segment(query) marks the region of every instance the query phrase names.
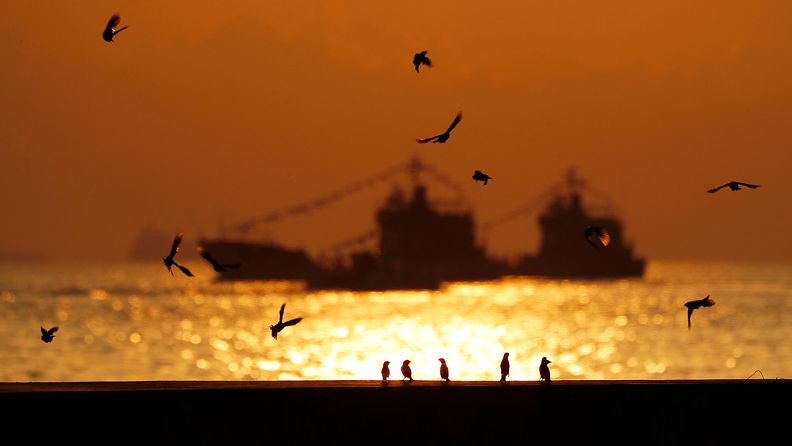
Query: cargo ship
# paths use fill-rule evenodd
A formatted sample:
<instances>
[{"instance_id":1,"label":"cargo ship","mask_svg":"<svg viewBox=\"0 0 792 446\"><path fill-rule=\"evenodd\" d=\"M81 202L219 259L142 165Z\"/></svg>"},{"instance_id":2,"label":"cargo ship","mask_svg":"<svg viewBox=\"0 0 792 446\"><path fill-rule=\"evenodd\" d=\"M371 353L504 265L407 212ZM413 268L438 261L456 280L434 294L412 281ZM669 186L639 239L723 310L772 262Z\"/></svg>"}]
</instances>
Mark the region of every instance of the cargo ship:
<instances>
[{"instance_id":1,"label":"cargo ship","mask_svg":"<svg viewBox=\"0 0 792 446\"><path fill-rule=\"evenodd\" d=\"M277 220L325 206L363 188L372 186L405 171L413 175L412 188L407 196L396 187L375 213L376 228L355 241L374 240L374 248L357 249L330 263L313 258L304 250L285 247L273 242L259 243L243 238L204 238L199 242L217 258L229 263L241 263L242 267L219 274L217 280L301 280L310 289L383 290L420 289L437 289L445 282L494 280L507 276L539 276L553 278L601 278L642 277L645 267L644 259L636 257L631 246L625 242L621 221L611 216L592 217L585 209L580 188L568 177L566 187L555 188L549 199L543 197L544 208L537 219L542 233L537 254L521 256L516 262L493 258L477 239L477 228L473 213L466 205L442 206L429 200L427 184L420 179L422 174L432 173L444 183L452 183L435 169L414 158L408 163L314 200L241 223L237 228L242 232L259 223ZM583 237L584 228L590 225L605 226L611 235L611 243L607 248L595 249Z\"/></svg>"}]
</instances>

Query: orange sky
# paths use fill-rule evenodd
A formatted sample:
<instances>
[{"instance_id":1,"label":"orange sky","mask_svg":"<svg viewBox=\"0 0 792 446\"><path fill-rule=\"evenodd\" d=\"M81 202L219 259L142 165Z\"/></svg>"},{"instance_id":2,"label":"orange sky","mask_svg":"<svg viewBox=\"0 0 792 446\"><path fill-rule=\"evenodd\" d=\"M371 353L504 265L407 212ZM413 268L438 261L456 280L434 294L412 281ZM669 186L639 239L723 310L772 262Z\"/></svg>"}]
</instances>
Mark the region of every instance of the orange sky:
<instances>
[{"instance_id":1,"label":"orange sky","mask_svg":"<svg viewBox=\"0 0 792 446\"><path fill-rule=\"evenodd\" d=\"M792 259L792 208L788 204L792 101L792 3L785 1L507 1L497 2L419 1L382 2L362 1L111 1L0 3L0 189L0 248L36 250L58 259L123 259L137 231L148 222L168 232L184 231L187 238L214 232L220 219L228 226L266 211L282 208L402 162L416 153L462 184L480 222L523 204L558 180L572 164L592 186L608 194L639 254L653 258ZM317 248L373 227L373 211L389 190L382 187L311 218L300 218L268 228L267 235L287 243ZM536 247L536 224L533 217L500 227L487 238L496 254L512 254ZM459 109L465 117L447 144L417 145L414 140L443 130ZM732 179L762 184L755 192L707 194L705 190ZM114 11L130 26L111 45L101 40L101 30ZM414 52L427 49L436 66L416 74L410 62ZM470 180L473 169L481 169L497 179L484 188Z\"/></svg>"}]
</instances>

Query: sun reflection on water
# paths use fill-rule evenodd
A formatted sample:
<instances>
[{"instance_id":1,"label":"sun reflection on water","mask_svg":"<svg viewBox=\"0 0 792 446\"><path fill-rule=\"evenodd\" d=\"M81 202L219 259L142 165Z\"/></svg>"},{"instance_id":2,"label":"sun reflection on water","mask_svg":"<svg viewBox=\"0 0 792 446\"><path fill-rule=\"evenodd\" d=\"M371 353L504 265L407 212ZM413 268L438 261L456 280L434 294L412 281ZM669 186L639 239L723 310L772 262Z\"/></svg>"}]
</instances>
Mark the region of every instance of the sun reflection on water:
<instances>
[{"instance_id":1,"label":"sun reflection on water","mask_svg":"<svg viewBox=\"0 0 792 446\"><path fill-rule=\"evenodd\" d=\"M180 289L169 275L159 281L141 278L131 269L116 276L130 283L106 283L79 291L44 293L0 289L0 316L7 322L0 329L7 342L0 347L8 365L0 369L1 380L12 380L299 379L378 379L382 361L391 360L392 379L400 379L400 362L409 358L415 379L439 379L439 358L445 358L453 380L497 380L503 352L510 352L512 380L538 380L538 363L544 355L550 359L554 379L626 379L743 378L757 368L778 369L777 376L792 373L791 347L792 328L792 278L785 276L763 288L753 283L751 301L745 301L746 283L722 278L709 284L708 289L719 297L719 306L694 314L693 329L689 331L681 302L700 293L700 275L683 282L672 276L629 281L579 282L513 278L491 283L456 283L436 292L306 292L292 282L218 284L197 280ZM304 317L302 322L281 332L277 341L270 336L269 326L277 321L278 309L286 301L286 317ZM35 336L20 335L46 324L62 326L56 341L43 348Z\"/></svg>"}]
</instances>

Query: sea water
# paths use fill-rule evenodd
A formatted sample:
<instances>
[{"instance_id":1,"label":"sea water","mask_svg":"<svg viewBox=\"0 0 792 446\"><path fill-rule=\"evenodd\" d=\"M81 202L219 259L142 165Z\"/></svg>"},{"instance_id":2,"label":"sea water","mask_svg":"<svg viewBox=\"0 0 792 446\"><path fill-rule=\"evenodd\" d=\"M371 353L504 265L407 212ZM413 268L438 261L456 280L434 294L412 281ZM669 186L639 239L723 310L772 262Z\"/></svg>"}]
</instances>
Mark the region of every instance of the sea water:
<instances>
[{"instance_id":1,"label":"sea water","mask_svg":"<svg viewBox=\"0 0 792 446\"><path fill-rule=\"evenodd\" d=\"M439 380L439 358L446 358L452 380L497 380L503 352L510 352L512 380L537 380L541 357L548 357L554 379L768 379L792 377L792 265L662 261L651 261L643 279L578 281L515 277L491 282L447 283L438 291L353 292L343 291L306 291L299 282L217 282L215 273L196 261L189 265L196 278L169 274L160 261L147 264L80 264L0 265L0 381L247 380L378 379L383 361L391 361L392 378L400 379L399 365L408 358L416 380ZM279 307L286 303L284 320L302 316L301 323L286 328L273 340L268 327L277 322ZM710 295L717 305L695 310L689 330L684 302ZM54 342L45 345L40 339L40 327L59 326Z\"/></svg>"}]
</instances>

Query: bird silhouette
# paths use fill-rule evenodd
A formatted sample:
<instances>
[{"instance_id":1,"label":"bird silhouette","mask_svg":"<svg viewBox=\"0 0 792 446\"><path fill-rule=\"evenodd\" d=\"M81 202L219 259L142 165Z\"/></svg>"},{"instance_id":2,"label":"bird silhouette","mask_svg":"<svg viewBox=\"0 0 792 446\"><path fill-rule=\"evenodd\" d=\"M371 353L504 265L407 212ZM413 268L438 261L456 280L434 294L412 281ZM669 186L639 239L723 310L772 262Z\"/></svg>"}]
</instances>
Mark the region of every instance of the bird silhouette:
<instances>
[{"instance_id":1,"label":"bird silhouette","mask_svg":"<svg viewBox=\"0 0 792 446\"><path fill-rule=\"evenodd\" d=\"M715 301L710 299L709 294L704 298L699 300L695 300L687 302L683 305L688 308L687 309L688 328L690 331L691 325L691 317L694 310L699 308L706 307L710 307L715 305Z\"/></svg>"},{"instance_id":2,"label":"bird silhouette","mask_svg":"<svg viewBox=\"0 0 792 446\"><path fill-rule=\"evenodd\" d=\"M433 67L431 61L426 55L428 51L424 51L415 54L413 59L413 63L415 67L416 72L419 72L419 68L421 64L423 64L429 67Z\"/></svg>"},{"instance_id":3,"label":"bird silhouette","mask_svg":"<svg viewBox=\"0 0 792 446\"><path fill-rule=\"evenodd\" d=\"M411 361L409 360L404 360L402 365L401 368L401 372L403 376L402 382L405 379L409 379L410 383L411 382L413 381L411 369L409 365Z\"/></svg>"},{"instance_id":4,"label":"bird silhouette","mask_svg":"<svg viewBox=\"0 0 792 446\"><path fill-rule=\"evenodd\" d=\"M607 230L604 228L596 226L589 226L585 228L584 234L587 241L594 247L599 249L600 245L605 248L610 242L610 236Z\"/></svg>"},{"instance_id":5,"label":"bird silhouette","mask_svg":"<svg viewBox=\"0 0 792 446\"><path fill-rule=\"evenodd\" d=\"M285 302L280 309L279 316L279 320L277 324L269 326L272 333L272 337L277 340L277 336L279 332L283 330L286 326L290 326L295 325L301 321L302 317L293 319L283 322L283 317L285 306Z\"/></svg>"},{"instance_id":6,"label":"bird silhouette","mask_svg":"<svg viewBox=\"0 0 792 446\"><path fill-rule=\"evenodd\" d=\"M485 186L488 182L488 180L493 179L493 178L486 174L478 170L475 170L473 175L472 178L476 181L482 181Z\"/></svg>"},{"instance_id":7,"label":"bird silhouette","mask_svg":"<svg viewBox=\"0 0 792 446\"><path fill-rule=\"evenodd\" d=\"M545 357L543 357L540 365L539 369L541 380L544 380L544 383L548 384L551 383L550 371L548 365L552 361L550 361Z\"/></svg>"},{"instance_id":8,"label":"bird silhouette","mask_svg":"<svg viewBox=\"0 0 792 446\"><path fill-rule=\"evenodd\" d=\"M42 327L40 327L41 333L41 340L46 343L50 343L54 338L54 333L58 331L58 327L56 326L54 327L53 327L48 330Z\"/></svg>"},{"instance_id":9,"label":"bird silhouette","mask_svg":"<svg viewBox=\"0 0 792 446\"><path fill-rule=\"evenodd\" d=\"M440 364L441 362L440 369L440 375L441 379L445 380L446 383L450 382L449 375L449 371L448 367L444 358L439 358Z\"/></svg>"},{"instance_id":10,"label":"bird silhouette","mask_svg":"<svg viewBox=\"0 0 792 446\"><path fill-rule=\"evenodd\" d=\"M390 373L389 366L390 362L388 361L384 361L383 364L381 371L382 379L383 381L387 381L389 379Z\"/></svg>"},{"instance_id":11,"label":"bird silhouette","mask_svg":"<svg viewBox=\"0 0 792 446\"><path fill-rule=\"evenodd\" d=\"M714 193L725 187L729 187L731 191L736 191L741 190L741 186L753 189L760 187L759 185L745 183L732 181L712 189L710 189L706 192Z\"/></svg>"},{"instance_id":12,"label":"bird silhouette","mask_svg":"<svg viewBox=\"0 0 792 446\"><path fill-rule=\"evenodd\" d=\"M208 261L216 272L224 272L228 268L237 268L241 266L240 264L221 264L214 259L203 247L200 246L196 248L201 257Z\"/></svg>"},{"instance_id":13,"label":"bird silhouette","mask_svg":"<svg viewBox=\"0 0 792 446\"><path fill-rule=\"evenodd\" d=\"M173 241L171 249L169 253L163 260L163 261L169 272L173 275L172 266L176 266L178 268L186 275L190 277L194 277L190 270L183 266L177 263L174 259L175 255L181 250L179 246L181 242L183 237L183 233L177 233Z\"/></svg>"},{"instance_id":14,"label":"bird silhouette","mask_svg":"<svg viewBox=\"0 0 792 446\"><path fill-rule=\"evenodd\" d=\"M438 143L445 143L450 137L451 132L457 125L460 121L462 117L462 113L460 110L447 130L443 133L438 135L423 139L417 139L417 143L425 143L429 142Z\"/></svg>"},{"instance_id":15,"label":"bird silhouette","mask_svg":"<svg viewBox=\"0 0 792 446\"><path fill-rule=\"evenodd\" d=\"M509 374L510 365L509 360L509 353L507 352L503 354L503 358L500 364L501 376L500 382L505 382L506 378Z\"/></svg>"},{"instance_id":16,"label":"bird silhouette","mask_svg":"<svg viewBox=\"0 0 792 446\"><path fill-rule=\"evenodd\" d=\"M109 20L104 30L102 35L103 39L107 42L112 42L115 35L129 27L125 26L119 29L116 28L120 22L120 15L114 14Z\"/></svg>"}]
</instances>

